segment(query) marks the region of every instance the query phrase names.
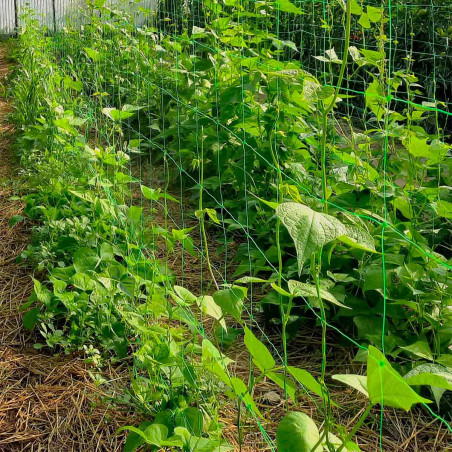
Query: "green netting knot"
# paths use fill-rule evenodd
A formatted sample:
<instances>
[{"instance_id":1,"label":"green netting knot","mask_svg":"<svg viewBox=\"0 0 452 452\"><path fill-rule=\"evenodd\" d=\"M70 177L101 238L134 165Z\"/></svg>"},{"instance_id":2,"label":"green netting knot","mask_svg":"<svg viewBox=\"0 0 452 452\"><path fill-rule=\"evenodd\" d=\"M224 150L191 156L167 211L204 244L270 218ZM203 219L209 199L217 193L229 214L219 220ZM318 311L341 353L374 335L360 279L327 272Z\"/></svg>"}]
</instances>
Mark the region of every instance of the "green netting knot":
<instances>
[{"instance_id":1,"label":"green netting knot","mask_svg":"<svg viewBox=\"0 0 452 452\"><path fill-rule=\"evenodd\" d=\"M380 367L384 367L386 365L384 361L380 361L379 363Z\"/></svg>"},{"instance_id":2,"label":"green netting knot","mask_svg":"<svg viewBox=\"0 0 452 452\"><path fill-rule=\"evenodd\" d=\"M387 228L389 225L387 221L383 221L381 224L383 230Z\"/></svg>"},{"instance_id":3,"label":"green netting knot","mask_svg":"<svg viewBox=\"0 0 452 452\"><path fill-rule=\"evenodd\" d=\"M389 102L393 99L393 96L390 94L388 94L386 98L386 101Z\"/></svg>"},{"instance_id":4,"label":"green netting knot","mask_svg":"<svg viewBox=\"0 0 452 452\"><path fill-rule=\"evenodd\" d=\"M198 185L198 188L202 190L203 189L203 185L200 183L196 184Z\"/></svg>"}]
</instances>

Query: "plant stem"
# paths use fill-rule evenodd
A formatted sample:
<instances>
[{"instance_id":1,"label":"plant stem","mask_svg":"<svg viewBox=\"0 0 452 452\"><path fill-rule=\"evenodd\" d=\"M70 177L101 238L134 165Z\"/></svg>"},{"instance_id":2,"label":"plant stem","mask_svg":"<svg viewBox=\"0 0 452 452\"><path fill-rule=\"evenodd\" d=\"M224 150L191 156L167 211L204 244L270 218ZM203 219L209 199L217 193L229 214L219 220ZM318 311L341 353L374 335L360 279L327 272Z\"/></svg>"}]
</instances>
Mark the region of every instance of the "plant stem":
<instances>
[{"instance_id":1,"label":"plant stem","mask_svg":"<svg viewBox=\"0 0 452 452\"><path fill-rule=\"evenodd\" d=\"M216 280L210 260L208 244L207 240L207 236L205 228L204 213L200 219L201 231L203 239L205 246L205 254L206 260L210 274L217 290L219 290L219 286ZM201 159L200 164L201 168L200 181L199 209L202 213L203 207L203 183L204 169L203 146L203 128L201 128Z\"/></svg>"},{"instance_id":2,"label":"plant stem","mask_svg":"<svg viewBox=\"0 0 452 452\"><path fill-rule=\"evenodd\" d=\"M366 408L364 412L361 416L356 424L352 430L347 436L337 451L337 452L341 452L346 445L346 444L356 433L360 427L361 427L368 416L374 404L370 403L369 403Z\"/></svg>"},{"instance_id":3,"label":"plant stem","mask_svg":"<svg viewBox=\"0 0 452 452\"><path fill-rule=\"evenodd\" d=\"M328 208L326 201L327 199L327 185L326 162L326 145L327 135L328 117L333 109L339 94L340 89L343 81L349 53L351 29L351 12L352 0L348 0L346 8L346 21L345 42L344 46L341 66L339 76L332 101L323 112L322 137L321 146L322 178L322 188L325 211L327 214Z\"/></svg>"},{"instance_id":4,"label":"plant stem","mask_svg":"<svg viewBox=\"0 0 452 452\"><path fill-rule=\"evenodd\" d=\"M321 381L322 395L325 413L325 432L327 445L329 445L329 439L328 434L329 426L330 404L330 400L329 391L325 384L326 366L326 330L327 332L326 314L323 302L320 293L320 281L321 261L323 248L318 252L317 263L315 258L314 261L314 275L318 301L320 307L321 313L322 335L322 356Z\"/></svg>"},{"instance_id":5,"label":"plant stem","mask_svg":"<svg viewBox=\"0 0 452 452\"><path fill-rule=\"evenodd\" d=\"M286 325L287 327L286 314L284 311L283 299L281 294L279 294L280 308L280 312L282 324L283 355L284 357L284 389L286 408L287 413L289 409L287 387L287 348ZM278 256L278 284L280 288L282 285L282 274L283 268L282 255L280 243L280 234L281 222L278 216L276 224L276 244ZM277 170L278 177L277 194L277 201L280 202L281 194L280 188L283 181L280 166L276 154L276 146L274 150L270 140L270 148L273 162Z\"/></svg>"}]
</instances>

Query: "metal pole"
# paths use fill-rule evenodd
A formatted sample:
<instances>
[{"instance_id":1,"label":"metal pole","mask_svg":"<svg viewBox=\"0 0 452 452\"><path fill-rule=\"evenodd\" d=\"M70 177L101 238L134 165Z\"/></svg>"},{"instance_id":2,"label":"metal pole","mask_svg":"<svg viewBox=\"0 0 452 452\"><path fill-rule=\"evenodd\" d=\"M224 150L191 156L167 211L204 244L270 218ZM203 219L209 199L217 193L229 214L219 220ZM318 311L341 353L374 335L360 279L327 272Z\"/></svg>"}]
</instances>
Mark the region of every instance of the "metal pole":
<instances>
[{"instance_id":1,"label":"metal pole","mask_svg":"<svg viewBox=\"0 0 452 452\"><path fill-rule=\"evenodd\" d=\"M18 0L14 0L14 12L15 28L15 32L16 38L18 35L19 26L18 19Z\"/></svg>"},{"instance_id":2,"label":"metal pole","mask_svg":"<svg viewBox=\"0 0 452 452\"><path fill-rule=\"evenodd\" d=\"M54 30L54 34L56 31L56 15L55 0L52 0L53 12L53 16Z\"/></svg>"}]
</instances>

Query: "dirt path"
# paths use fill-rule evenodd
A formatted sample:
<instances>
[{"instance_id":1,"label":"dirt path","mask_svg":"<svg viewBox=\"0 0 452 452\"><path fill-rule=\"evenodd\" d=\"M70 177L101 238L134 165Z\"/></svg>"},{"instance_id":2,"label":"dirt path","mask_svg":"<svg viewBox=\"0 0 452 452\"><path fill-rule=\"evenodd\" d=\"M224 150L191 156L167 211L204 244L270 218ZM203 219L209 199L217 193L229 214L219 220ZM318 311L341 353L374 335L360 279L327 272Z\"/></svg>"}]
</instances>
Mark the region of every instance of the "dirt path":
<instances>
[{"instance_id":1,"label":"dirt path","mask_svg":"<svg viewBox=\"0 0 452 452\"><path fill-rule=\"evenodd\" d=\"M49 451L53 452L80 451L121 451L125 437L113 435L119 426L138 422L134 417L117 406L113 408L101 400L105 394L101 388L97 388L89 374L89 367L81 358L49 356L32 349L36 339L22 327L22 313L18 311L22 303L26 301L32 289L31 272L15 264L15 259L28 244L27 226L20 223L10 228L9 223L12 216L20 214L23 208L22 203L13 197L19 191L18 166L14 164L11 151L14 130L8 120L10 107L0 93L0 309L0 451ZM105 377L119 386L129 378L127 369L120 368L105 370ZM0 43L0 82L6 83L5 78L8 72L7 47ZM107 389L112 392L112 384Z\"/></svg>"}]
</instances>

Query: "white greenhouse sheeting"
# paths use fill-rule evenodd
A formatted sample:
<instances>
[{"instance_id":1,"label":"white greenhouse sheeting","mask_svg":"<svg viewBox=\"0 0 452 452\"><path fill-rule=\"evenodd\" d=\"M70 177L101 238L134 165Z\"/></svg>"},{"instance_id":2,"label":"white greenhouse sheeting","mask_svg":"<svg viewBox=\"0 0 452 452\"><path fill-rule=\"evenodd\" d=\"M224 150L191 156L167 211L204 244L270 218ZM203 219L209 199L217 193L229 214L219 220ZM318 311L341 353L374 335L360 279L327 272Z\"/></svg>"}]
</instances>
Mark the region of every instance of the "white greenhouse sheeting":
<instances>
[{"instance_id":1,"label":"white greenhouse sheeting","mask_svg":"<svg viewBox=\"0 0 452 452\"><path fill-rule=\"evenodd\" d=\"M0 0L0 34L13 34L16 30L16 24L19 28L21 24L21 16L29 9L34 11L39 22L46 25L52 30L54 27L59 28L65 23L68 18L79 16L80 8L86 7L86 0ZM108 0L109 4L119 4L138 12L139 7L155 10L156 0L144 0L137 2L133 0ZM141 25L144 21L144 15L140 13L136 15L137 26Z\"/></svg>"}]
</instances>

